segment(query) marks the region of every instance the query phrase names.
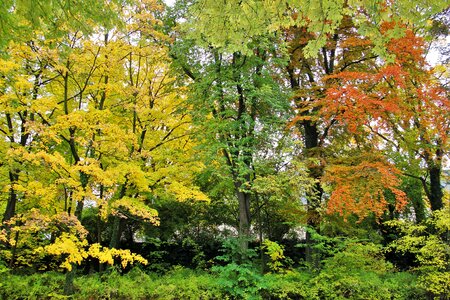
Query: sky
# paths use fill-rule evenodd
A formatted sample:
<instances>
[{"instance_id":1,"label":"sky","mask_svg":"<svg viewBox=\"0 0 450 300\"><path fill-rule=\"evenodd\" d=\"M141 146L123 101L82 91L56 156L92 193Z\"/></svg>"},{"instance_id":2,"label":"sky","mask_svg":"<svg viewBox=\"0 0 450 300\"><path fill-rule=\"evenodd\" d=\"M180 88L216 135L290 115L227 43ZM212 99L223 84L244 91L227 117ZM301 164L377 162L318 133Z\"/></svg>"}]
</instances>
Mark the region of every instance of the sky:
<instances>
[{"instance_id":1,"label":"sky","mask_svg":"<svg viewBox=\"0 0 450 300\"><path fill-rule=\"evenodd\" d=\"M163 0L163 3L164 1L167 5L172 6L173 6L173 5L176 0Z\"/></svg>"}]
</instances>

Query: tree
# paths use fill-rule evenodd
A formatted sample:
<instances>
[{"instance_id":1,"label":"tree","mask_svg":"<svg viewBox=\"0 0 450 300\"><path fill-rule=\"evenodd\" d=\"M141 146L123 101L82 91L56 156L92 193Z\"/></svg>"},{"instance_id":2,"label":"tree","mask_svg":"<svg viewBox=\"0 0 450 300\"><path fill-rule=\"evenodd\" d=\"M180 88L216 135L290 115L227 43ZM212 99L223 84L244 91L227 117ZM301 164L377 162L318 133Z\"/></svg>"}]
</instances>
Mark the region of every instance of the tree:
<instances>
[{"instance_id":1,"label":"tree","mask_svg":"<svg viewBox=\"0 0 450 300\"><path fill-rule=\"evenodd\" d=\"M372 142L382 148L389 149L398 155L403 153L403 160L410 164L414 161L425 166L426 175L422 176L407 171L412 170L412 166L404 166L404 174L419 179L423 185L424 191L430 203L432 210L440 210L443 206L442 198L443 194L441 184L442 161L448 150L449 121L450 105L448 98L448 92L433 78L432 71L428 70L425 61L424 52L425 44L423 39L414 34L411 29L407 29L404 37L393 39L388 45L387 50L396 57L393 63L380 66L377 70L370 71L342 72L331 77L337 80L334 86L328 89L322 110L324 115L331 116L338 122L347 126L350 130L355 132L368 131L373 135ZM393 24L385 24L384 27L391 27Z\"/></svg>"},{"instance_id":2,"label":"tree","mask_svg":"<svg viewBox=\"0 0 450 300\"><path fill-rule=\"evenodd\" d=\"M22 42L26 42L35 38L37 32L51 38L58 38L64 36L66 33L79 30L86 34L92 33L92 30L96 25L101 24L108 28L114 27L120 19L118 12L124 4L132 1L111 1L107 3L86 1L81 1L73 2L68 0L60 1L45 1L39 0L35 1L23 0L5 0L0 7L0 29L2 33L0 40L0 51L3 55L8 52L4 49L10 41Z\"/></svg>"},{"instance_id":3,"label":"tree","mask_svg":"<svg viewBox=\"0 0 450 300\"><path fill-rule=\"evenodd\" d=\"M111 248L119 248L124 224L128 218L158 225L157 211L150 206L159 197L175 197L178 201L208 199L193 183L194 176L204 165L195 159L195 144L190 136L193 127L187 111L182 88L177 89L169 72L167 50L160 41L165 36L154 30L158 21L146 10L159 9L155 2L149 1L126 9L129 15L121 16L128 19L128 29L97 27L95 32L104 39L93 38L80 32L72 32L63 37L51 39L44 36L26 44L11 44L11 50L17 48L8 61L18 61L6 66L2 98L5 111L3 136L5 141L9 141L8 162L10 181L9 185L10 195L4 217L6 226L12 229L15 225L19 233L21 224L9 222L15 215L19 219L40 212L43 218L66 213L83 223L83 213L86 203L98 208L98 223L113 215L109 243ZM97 243L106 244L98 231ZM52 244L58 241L53 239L45 242ZM32 237L23 235L24 240Z\"/></svg>"},{"instance_id":4,"label":"tree","mask_svg":"<svg viewBox=\"0 0 450 300\"><path fill-rule=\"evenodd\" d=\"M375 46L373 50L375 54L382 56L386 55L385 43L389 40L379 32L379 24L386 21L393 21L399 23L410 23L420 27L424 25L430 17L447 8L447 4L439 1L433 1L422 4L413 4L408 1L398 0L394 4L382 1L376 4L369 0L357 1L347 1L333 0L317 2L288 0L284 1L279 0L267 2L254 0L248 1L227 1L226 6L211 0L201 0L192 5L186 25L195 29L190 34L204 45L209 43L214 46L228 52L243 51L249 55L253 52L247 46L252 43L254 38L269 33L279 31L284 28L295 27L305 28L307 32L313 34L314 38L308 41L304 51L305 57L317 57L317 51L326 45L328 37L333 35L339 28L342 21L348 18L352 19L359 34L372 40ZM398 36L401 32L401 28L397 27L390 31L391 36Z\"/></svg>"},{"instance_id":5,"label":"tree","mask_svg":"<svg viewBox=\"0 0 450 300\"><path fill-rule=\"evenodd\" d=\"M255 54L250 56L244 51L224 52L213 44L206 46L191 44L199 41L185 36L172 48L172 55L178 65L193 82L192 87L191 102L197 109L194 113L194 120L202 123L203 133L200 140L209 153L211 161L218 165L220 173L232 182L239 207L238 213L239 231L239 236L247 239L250 233L252 192L253 181L257 175L255 171L255 161L258 155L258 151L265 151L267 144L267 132L277 132L282 124L287 110L287 98L274 79L270 75L273 69L278 68L277 63L278 58L272 54L272 41L269 36L254 40L251 46ZM243 241L242 247L247 248L247 242Z\"/></svg>"},{"instance_id":6,"label":"tree","mask_svg":"<svg viewBox=\"0 0 450 300\"><path fill-rule=\"evenodd\" d=\"M320 102L325 96L324 92L328 87L327 76L349 69L360 67L375 67L367 63L379 57L387 61L392 61L395 57L387 47L392 38L401 36L405 29L399 25L405 22L411 22L419 26L423 25L429 17L445 8L442 3L432 3L423 9L417 4L412 5L407 1L398 1L395 6L384 2L377 5L363 1L354 2L332 1L309 2L279 1L262 2L258 1L230 1L224 6L213 1L205 0L196 2L192 7L184 26L190 29L189 34L199 45L215 47L221 53L234 53L239 51L248 56L259 56L252 46L255 41L271 32L280 37L279 33L284 31L285 39L277 41L277 51L288 49L287 80L296 98L295 104L299 117L295 120L304 139L305 150L304 154L309 160L309 175L316 180L316 188L308 197L309 225L317 228L320 221L320 209L323 192L323 188L320 182L324 168L323 146L329 141L329 134L336 121L331 118L327 120L319 119L319 104L327 106L326 102ZM382 32L379 25L388 20L396 24ZM275 71L272 76L277 77L280 72Z\"/></svg>"}]
</instances>

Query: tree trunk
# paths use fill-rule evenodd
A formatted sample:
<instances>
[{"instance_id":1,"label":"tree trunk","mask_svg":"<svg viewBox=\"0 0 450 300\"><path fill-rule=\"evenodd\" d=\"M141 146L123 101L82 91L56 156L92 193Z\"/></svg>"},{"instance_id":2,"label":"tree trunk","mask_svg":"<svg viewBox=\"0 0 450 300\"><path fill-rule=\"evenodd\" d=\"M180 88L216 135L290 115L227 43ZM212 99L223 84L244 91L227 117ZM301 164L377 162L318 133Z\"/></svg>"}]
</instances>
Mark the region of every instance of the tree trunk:
<instances>
[{"instance_id":1,"label":"tree trunk","mask_svg":"<svg viewBox=\"0 0 450 300\"><path fill-rule=\"evenodd\" d=\"M415 221L416 223L420 223L427 218L425 213L426 209L424 201L422 195L422 188L419 181L414 181L407 186L407 195L410 200L411 198L411 202L414 210L415 216Z\"/></svg>"},{"instance_id":2,"label":"tree trunk","mask_svg":"<svg viewBox=\"0 0 450 300\"><path fill-rule=\"evenodd\" d=\"M10 183L11 186L9 191L9 195L5 212L2 221L5 222L9 220L15 215L17 200L17 194L15 190L14 189L14 184L16 184L18 180L18 174L12 171L9 171L9 175Z\"/></svg>"},{"instance_id":3,"label":"tree trunk","mask_svg":"<svg viewBox=\"0 0 450 300\"><path fill-rule=\"evenodd\" d=\"M239 204L239 237L241 241L241 248L244 254L248 248L248 238L250 234L250 193L240 190L241 184L236 182L236 192Z\"/></svg>"},{"instance_id":4,"label":"tree trunk","mask_svg":"<svg viewBox=\"0 0 450 300\"><path fill-rule=\"evenodd\" d=\"M432 211L435 211L443 208L443 193L441 185L441 168L438 164L430 163L428 169L430 178L429 199Z\"/></svg>"},{"instance_id":5,"label":"tree trunk","mask_svg":"<svg viewBox=\"0 0 450 300\"><path fill-rule=\"evenodd\" d=\"M19 231L16 231L14 239L15 239L15 242L13 246L12 245L12 250L11 259L9 263L9 267L11 270L14 266L14 265L16 258L17 250L17 246L19 238Z\"/></svg>"},{"instance_id":6,"label":"tree trunk","mask_svg":"<svg viewBox=\"0 0 450 300\"><path fill-rule=\"evenodd\" d=\"M69 296L74 294L75 290L74 284L73 283L76 276L77 265L73 263L72 264L72 269L65 274L65 281L63 289L64 291L64 295L65 295Z\"/></svg>"},{"instance_id":7,"label":"tree trunk","mask_svg":"<svg viewBox=\"0 0 450 300\"><path fill-rule=\"evenodd\" d=\"M119 248L120 244L120 239L122 234L123 228L123 223L122 218L119 217L121 216L114 216L114 220L112 226L112 233L109 246L111 248Z\"/></svg>"},{"instance_id":8,"label":"tree trunk","mask_svg":"<svg viewBox=\"0 0 450 300\"><path fill-rule=\"evenodd\" d=\"M306 158L310 160L308 167L308 172L310 177L316 181L316 182L311 192L307 194L307 225L319 233L320 216L318 208L320 208L323 191L322 187L319 181L322 175L322 167L313 159L319 158L317 154L319 143L319 135L317 125L309 121L302 122L304 131L305 151ZM306 236L306 245L305 258L307 262L316 264L318 258L314 257L314 252L312 246L313 242L311 238L311 234L307 231Z\"/></svg>"}]
</instances>

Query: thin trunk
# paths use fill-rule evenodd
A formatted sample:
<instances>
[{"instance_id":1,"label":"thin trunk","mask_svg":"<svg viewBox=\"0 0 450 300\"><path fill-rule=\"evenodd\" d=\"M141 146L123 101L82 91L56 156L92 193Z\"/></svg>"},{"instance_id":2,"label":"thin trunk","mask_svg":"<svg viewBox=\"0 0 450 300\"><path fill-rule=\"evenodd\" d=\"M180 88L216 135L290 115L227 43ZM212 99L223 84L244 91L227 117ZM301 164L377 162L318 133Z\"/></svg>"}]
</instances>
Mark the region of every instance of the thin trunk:
<instances>
[{"instance_id":1,"label":"thin trunk","mask_svg":"<svg viewBox=\"0 0 450 300\"><path fill-rule=\"evenodd\" d=\"M100 210L102 209L102 205L99 205L99 213L97 217L97 242L100 246L102 243L101 235L102 229L102 223L100 215ZM104 187L101 183L100 188L100 193L99 197L102 201L104 192ZM102 272L104 269L104 265L103 263L99 263L99 272Z\"/></svg>"},{"instance_id":2,"label":"thin trunk","mask_svg":"<svg viewBox=\"0 0 450 300\"><path fill-rule=\"evenodd\" d=\"M18 177L18 171L9 170L9 174L10 186L9 193L6 210L5 210L2 221L4 222L10 220L15 214L16 207L17 201L17 194L13 186L17 183ZM5 114L9 133L8 139L9 138L11 144L15 144L13 121L11 115L8 113Z\"/></svg>"},{"instance_id":3,"label":"thin trunk","mask_svg":"<svg viewBox=\"0 0 450 300\"><path fill-rule=\"evenodd\" d=\"M76 127L70 127L69 130L70 138L66 141L68 141L71 153L75 164L78 164L81 160L76 146L75 137ZM68 71L63 75L64 81L64 100L63 102L64 112L67 116L69 113L68 99L69 78ZM82 213L84 205L84 199L80 199L77 203L75 211L75 215L81 222ZM83 190L85 190L87 186L89 177L86 173L80 171L80 180ZM70 64L70 60L67 60L66 67L69 68Z\"/></svg>"},{"instance_id":4,"label":"thin trunk","mask_svg":"<svg viewBox=\"0 0 450 300\"><path fill-rule=\"evenodd\" d=\"M413 207L415 215L415 219L416 223L420 223L426 219L425 209L425 205L421 195L419 193L419 195L411 197Z\"/></svg>"},{"instance_id":5,"label":"thin trunk","mask_svg":"<svg viewBox=\"0 0 450 300\"><path fill-rule=\"evenodd\" d=\"M17 182L19 177L17 173L10 171L9 170L10 187L9 191L9 195L5 212L2 221L5 222L11 219L15 214L16 206L18 197L16 192L14 188L14 186Z\"/></svg>"},{"instance_id":6,"label":"thin trunk","mask_svg":"<svg viewBox=\"0 0 450 300\"><path fill-rule=\"evenodd\" d=\"M259 229L259 247L260 251L261 269L261 274L263 274L264 273L265 263L263 245L263 226L262 222L261 209L262 207L260 203L260 199L257 193L256 192L255 199L256 197L257 210L257 214Z\"/></svg>"},{"instance_id":7,"label":"thin trunk","mask_svg":"<svg viewBox=\"0 0 450 300\"><path fill-rule=\"evenodd\" d=\"M19 231L16 231L14 239L15 239L15 242L12 248L12 252L11 259L9 263L9 268L13 268L15 262L17 250L17 246L19 238Z\"/></svg>"},{"instance_id":8,"label":"thin trunk","mask_svg":"<svg viewBox=\"0 0 450 300\"><path fill-rule=\"evenodd\" d=\"M82 200L77 201L77 203L75 212L75 216L80 220L81 223L82 217L82 213L84 205L84 196ZM87 186L88 182L88 175L85 173L81 171L80 172L80 178L82 189L85 190Z\"/></svg>"}]
</instances>

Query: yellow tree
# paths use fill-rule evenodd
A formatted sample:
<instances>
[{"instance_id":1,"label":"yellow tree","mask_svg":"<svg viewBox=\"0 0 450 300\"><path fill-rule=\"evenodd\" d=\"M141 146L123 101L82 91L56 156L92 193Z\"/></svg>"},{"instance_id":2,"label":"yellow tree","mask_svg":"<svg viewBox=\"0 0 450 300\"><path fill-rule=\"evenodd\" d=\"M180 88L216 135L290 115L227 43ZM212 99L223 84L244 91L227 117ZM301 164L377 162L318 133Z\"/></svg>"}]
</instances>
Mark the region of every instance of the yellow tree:
<instances>
[{"instance_id":1,"label":"yellow tree","mask_svg":"<svg viewBox=\"0 0 450 300\"><path fill-rule=\"evenodd\" d=\"M183 90L175 87L173 78L169 75L167 49L161 44L164 37L153 28L158 22L152 13L161 8L152 1L142 1L134 6L123 7L126 26L110 29L98 26L93 37L79 32L68 33L64 38L38 40L28 45L18 46L17 59L23 61L24 53L29 53L37 62L46 61L42 72L50 79L40 82L34 98L32 93L16 93L9 82L5 87L5 111L15 109L14 103L21 94L25 99L20 107L33 115L33 119L24 126L24 132L30 135L26 147L13 147L9 152L9 160L22 166L23 170L9 187L15 192L20 190L20 207L14 209L8 219L18 215L10 223L18 234L21 228L26 231L23 217L35 210L50 218L60 214L73 215L80 221L86 203L98 207L99 217L105 220L112 215L110 246L118 248L124 221L130 218L158 225L157 212L149 206L152 198L166 194L181 200L206 198L193 184L193 176L203 165L194 159L194 145L189 136L193 129L184 104ZM47 247L49 243L63 245L67 242L77 249L84 249L83 234L63 229L51 232L51 238L37 245L54 254L66 254ZM21 238L17 235L8 239L14 246L12 252L16 251L18 245L29 242L32 234L23 234ZM28 74L24 80L29 90L32 76ZM10 66L24 71L23 63ZM81 261L76 258L66 265Z\"/></svg>"}]
</instances>

